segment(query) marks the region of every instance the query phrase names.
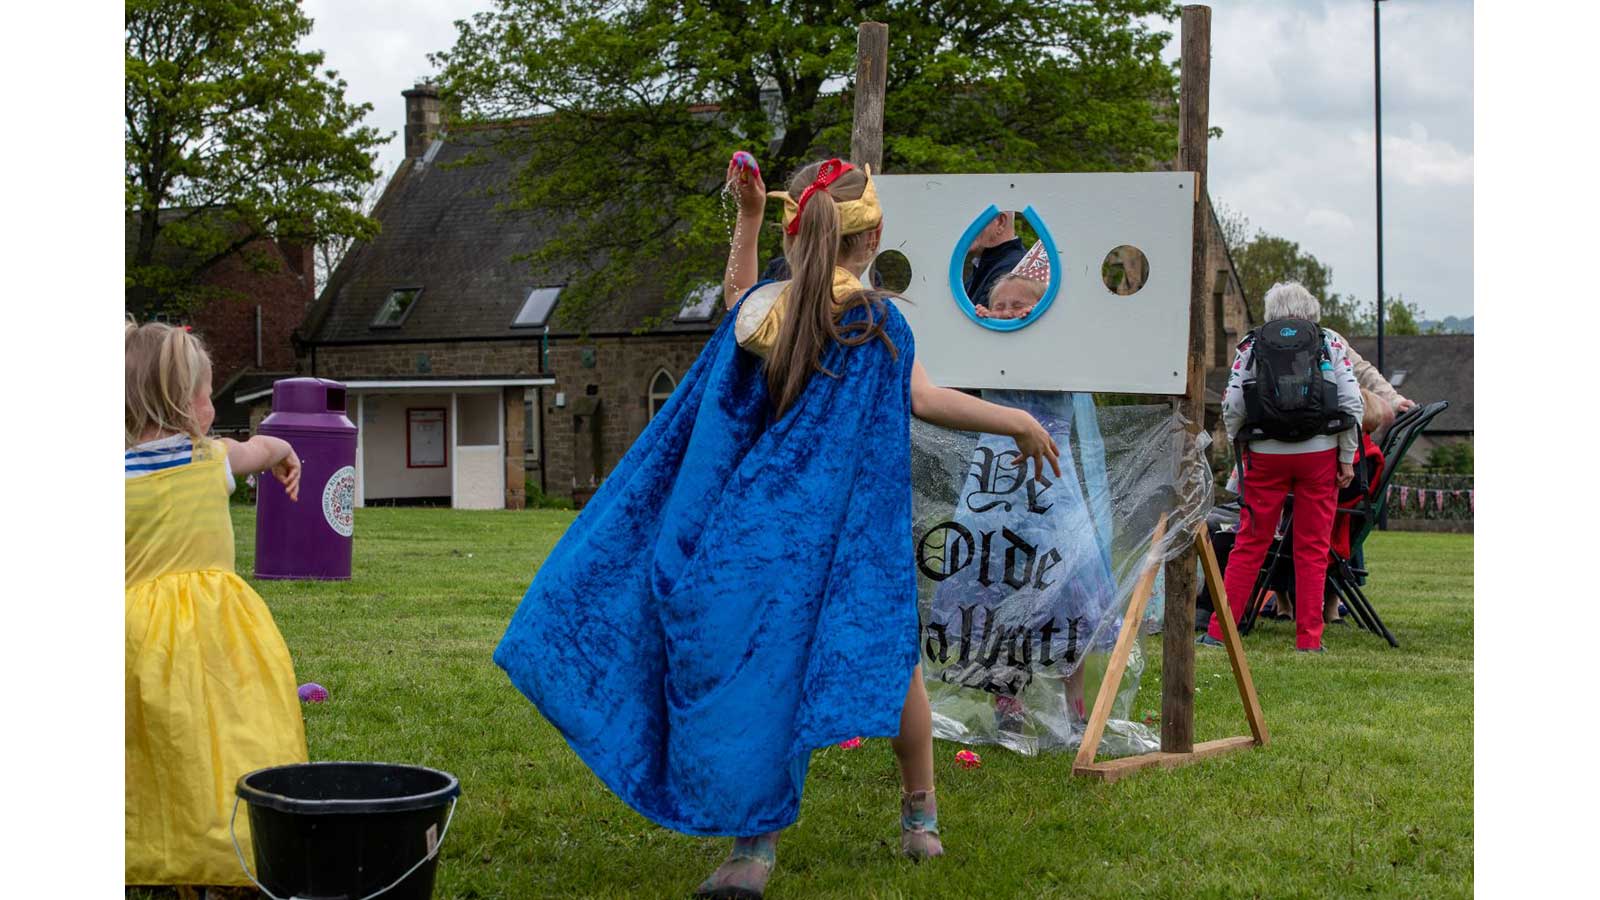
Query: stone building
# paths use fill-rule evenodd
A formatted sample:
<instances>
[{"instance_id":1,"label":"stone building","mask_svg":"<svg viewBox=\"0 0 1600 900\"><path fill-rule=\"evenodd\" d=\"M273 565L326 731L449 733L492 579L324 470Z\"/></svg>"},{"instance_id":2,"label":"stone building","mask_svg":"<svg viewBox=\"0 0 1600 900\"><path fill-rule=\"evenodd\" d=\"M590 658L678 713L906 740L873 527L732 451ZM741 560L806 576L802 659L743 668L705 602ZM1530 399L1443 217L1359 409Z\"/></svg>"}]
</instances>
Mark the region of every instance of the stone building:
<instances>
[{"instance_id":1,"label":"stone building","mask_svg":"<svg viewBox=\"0 0 1600 900\"><path fill-rule=\"evenodd\" d=\"M563 327L553 313L560 301L561 278L535 282L526 263L516 261L554 233L548 222L495 209L521 163L500 153L476 153L493 140L495 129L441 135L439 94L432 87L421 85L407 91L406 158L372 212L382 228L375 240L350 249L297 333L298 372L346 382L350 418L360 426L357 503L442 503L464 508L521 508L527 501L524 485L583 502L610 471L686 373L721 317L719 273L709 273L706 288L692 296L670 299L650 284L600 307L584 335ZM1213 371L1226 371L1234 345L1250 327L1248 308L1213 216L1208 270L1213 307L1205 332ZM233 397L263 415L271 387L263 384Z\"/></svg>"},{"instance_id":2,"label":"stone building","mask_svg":"<svg viewBox=\"0 0 1600 900\"><path fill-rule=\"evenodd\" d=\"M1208 314L1205 329L1206 376L1205 385L1205 427L1213 439L1211 456L1214 469L1220 470L1232 456L1221 416L1221 398L1226 386L1237 345L1254 326L1242 282L1232 262L1214 207L1209 210L1206 240Z\"/></svg>"},{"instance_id":3,"label":"stone building","mask_svg":"<svg viewBox=\"0 0 1600 900\"><path fill-rule=\"evenodd\" d=\"M522 508L529 484L548 495L587 498L681 380L718 321L720 291L671 300L650 284L602 306L585 334L563 327L554 313L560 301L561 278L535 281L527 264L516 260L548 238L553 228L540 217L504 213L496 209L520 162L500 153L481 154L485 161L455 166L493 140L493 130L441 136L438 91L423 84L407 92L406 158L372 211L382 230L374 240L351 248L298 331L298 373L346 382L349 417L359 426L358 503L431 503L466 508ZM270 385L235 395L261 415L270 399Z\"/></svg>"},{"instance_id":4,"label":"stone building","mask_svg":"<svg viewBox=\"0 0 1600 900\"><path fill-rule=\"evenodd\" d=\"M1400 394L1422 405L1442 400L1450 402L1449 408L1432 420L1409 452L1409 459L1423 466L1434 448L1473 440L1474 429L1474 336L1470 334L1440 334L1436 335L1386 335L1384 341L1384 367L1388 380ZM1349 338L1356 351L1375 365L1378 357L1375 336Z\"/></svg>"}]
</instances>

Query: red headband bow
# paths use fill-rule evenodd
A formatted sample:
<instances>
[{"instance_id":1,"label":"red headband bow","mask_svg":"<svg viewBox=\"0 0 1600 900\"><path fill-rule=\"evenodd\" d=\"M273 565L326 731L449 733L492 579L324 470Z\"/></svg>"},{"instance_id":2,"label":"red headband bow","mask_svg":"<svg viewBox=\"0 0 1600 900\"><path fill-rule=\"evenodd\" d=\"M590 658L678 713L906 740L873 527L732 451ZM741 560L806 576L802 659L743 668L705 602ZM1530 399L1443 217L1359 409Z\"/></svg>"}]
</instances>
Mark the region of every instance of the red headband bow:
<instances>
[{"instance_id":1,"label":"red headband bow","mask_svg":"<svg viewBox=\"0 0 1600 900\"><path fill-rule=\"evenodd\" d=\"M794 236L798 233L801 216L808 200L818 191L826 191L830 185L846 172L854 168L851 164L845 162L838 158L828 160L821 165L815 179L803 192L797 202L796 214L785 229L787 235Z\"/></svg>"}]
</instances>

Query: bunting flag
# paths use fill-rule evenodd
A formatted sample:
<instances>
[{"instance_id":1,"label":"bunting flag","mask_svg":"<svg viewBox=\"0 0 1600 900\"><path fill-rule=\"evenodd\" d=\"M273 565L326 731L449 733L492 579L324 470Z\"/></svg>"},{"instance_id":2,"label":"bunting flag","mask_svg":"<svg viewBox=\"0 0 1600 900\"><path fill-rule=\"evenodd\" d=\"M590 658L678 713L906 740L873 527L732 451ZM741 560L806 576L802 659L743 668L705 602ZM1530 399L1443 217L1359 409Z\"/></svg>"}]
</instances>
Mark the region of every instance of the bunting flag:
<instances>
[{"instance_id":1,"label":"bunting flag","mask_svg":"<svg viewBox=\"0 0 1600 900\"><path fill-rule=\"evenodd\" d=\"M1049 259L1042 241L1037 241L1013 269L1010 273L1041 282L1048 283L1050 276L1050 266Z\"/></svg>"},{"instance_id":2,"label":"bunting flag","mask_svg":"<svg viewBox=\"0 0 1600 900\"><path fill-rule=\"evenodd\" d=\"M1394 484L1390 484L1386 491L1386 499L1395 512L1405 512L1411 509L1414 495L1416 509L1420 512L1426 514L1431 503L1435 510L1442 514L1451 501L1458 503L1463 500L1467 502L1470 513L1475 514L1475 489L1434 489Z\"/></svg>"}]
</instances>

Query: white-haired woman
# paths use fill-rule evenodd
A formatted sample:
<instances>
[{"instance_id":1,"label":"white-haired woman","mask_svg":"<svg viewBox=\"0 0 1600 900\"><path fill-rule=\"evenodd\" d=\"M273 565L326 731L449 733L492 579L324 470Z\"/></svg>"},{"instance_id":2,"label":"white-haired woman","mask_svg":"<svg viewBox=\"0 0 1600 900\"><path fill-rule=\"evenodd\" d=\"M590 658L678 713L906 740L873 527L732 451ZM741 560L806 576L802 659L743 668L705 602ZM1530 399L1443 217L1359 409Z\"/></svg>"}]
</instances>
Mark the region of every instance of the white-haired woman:
<instances>
[{"instance_id":1,"label":"white-haired woman","mask_svg":"<svg viewBox=\"0 0 1600 900\"><path fill-rule=\"evenodd\" d=\"M1253 439L1242 448L1241 496L1243 503L1238 535L1228 561L1225 588L1234 619L1239 620L1273 537L1286 497L1293 493L1293 552L1295 568L1296 646L1302 652L1322 652L1324 582L1338 491L1352 482L1364 405L1343 336L1321 328L1321 375L1336 387L1338 409L1349 416L1353 427L1337 434L1319 434L1297 441ZM1281 320L1299 319L1315 323L1320 319L1320 302L1297 282L1275 284L1265 296L1265 325L1240 344L1223 401L1224 424L1231 439L1237 439L1247 422L1246 388L1256 380L1255 337ZM1202 644L1220 644L1221 632L1215 614Z\"/></svg>"}]
</instances>

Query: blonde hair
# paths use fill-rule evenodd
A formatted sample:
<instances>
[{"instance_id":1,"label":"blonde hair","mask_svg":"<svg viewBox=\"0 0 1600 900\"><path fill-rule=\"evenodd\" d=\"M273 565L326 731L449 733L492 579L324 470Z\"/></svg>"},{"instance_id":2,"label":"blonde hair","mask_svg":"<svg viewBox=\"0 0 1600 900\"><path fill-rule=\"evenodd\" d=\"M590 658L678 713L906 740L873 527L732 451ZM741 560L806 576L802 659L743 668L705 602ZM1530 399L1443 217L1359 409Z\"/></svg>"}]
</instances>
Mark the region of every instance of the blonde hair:
<instances>
[{"instance_id":1,"label":"blonde hair","mask_svg":"<svg viewBox=\"0 0 1600 900\"><path fill-rule=\"evenodd\" d=\"M1362 424L1362 430L1368 433L1375 433L1392 424L1394 418L1392 405L1363 387L1360 392L1364 405Z\"/></svg>"},{"instance_id":2,"label":"blonde hair","mask_svg":"<svg viewBox=\"0 0 1600 900\"><path fill-rule=\"evenodd\" d=\"M203 342L188 331L162 323L137 324L130 316L125 323L125 449L135 446L149 432L186 434L200 447L204 439L194 409L194 399L212 374L211 361Z\"/></svg>"},{"instance_id":3,"label":"blonde hair","mask_svg":"<svg viewBox=\"0 0 1600 900\"><path fill-rule=\"evenodd\" d=\"M1036 279L1014 273L1006 275L999 279L991 290L990 297L1002 285L1008 283L1018 283L1024 292L1024 299L1028 302L1036 304L1042 299L1047 288L1045 283Z\"/></svg>"},{"instance_id":4,"label":"blonde hair","mask_svg":"<svg viewBox=\"0 0 1600 900\"><path fill-rule=\"evenodd\" d=\"M766 362L767 383L776 417L781 418L802 391L814 371L829 374L820 361L830 340L850 347L859 346L878 336L894 355L898 351L883 330L879 312L885 293L859 290L836 302L833 292L834 271L841 256L855 257L865 246L873 228L844 235L836 202L860 199L867 185L867 176L858 168L851 168L835 179L827 189L815 192L799 213L797 235L784 238L784 249L791 273L788 306L773 350ZM789 194L798 198L815 179L823 163L818 161L801 169L790 179ZM840 318L858 305L868 307L868 316L841 327Z\"/></svg>"}]
</instances>

